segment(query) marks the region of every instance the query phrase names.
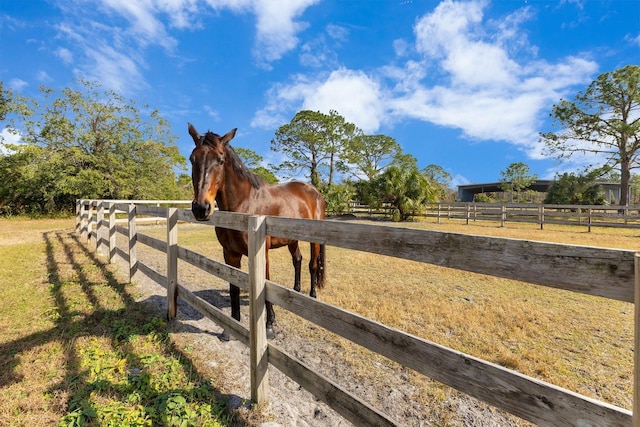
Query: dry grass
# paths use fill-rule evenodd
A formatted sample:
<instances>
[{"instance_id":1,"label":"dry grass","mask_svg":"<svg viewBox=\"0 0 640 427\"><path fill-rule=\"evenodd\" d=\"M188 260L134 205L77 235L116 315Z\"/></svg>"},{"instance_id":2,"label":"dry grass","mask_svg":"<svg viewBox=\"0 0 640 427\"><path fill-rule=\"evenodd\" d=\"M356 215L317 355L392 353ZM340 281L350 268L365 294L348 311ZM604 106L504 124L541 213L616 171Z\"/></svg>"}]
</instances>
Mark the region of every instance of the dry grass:
<instances>
[{"instance_id":1,"label":"dry grass","mask_svg":"<svg viewBox=\"0 0 640 427\"><path fill-rule=\"evenodd\" d=\"M388 257L330 247L327 251L328 286L318 294L321 300L415 335L597 399L628 409L632 406L633 354L633 308L630 304L483 275ZM461 233L625 249L640 249L640 230L596 229L587 234L586 227L548 226L544 231L530 224L510 224L506 229L486 222L469 225L452 221L439 224L428 222L399 224L403 226ZM341 354L351 367L351 374L376 384L377 371L373 367L389 364L385 359L337 337L328 338L329 334L280 309L279 328L287 334L307 335L310 339L328 339L327 347ZM191 227L180 231L180 243L221 260L221 251L215 240L213 231ZM445 403L452 391L408 370L407 379L416 386L415 400ZM292 274L288 251L271 251L271 280L292 287ZM303 291L308 292L308 276L303 268ZM303 253L308 260L308 245L304 244Z\"/></svg>"}]
</instances>

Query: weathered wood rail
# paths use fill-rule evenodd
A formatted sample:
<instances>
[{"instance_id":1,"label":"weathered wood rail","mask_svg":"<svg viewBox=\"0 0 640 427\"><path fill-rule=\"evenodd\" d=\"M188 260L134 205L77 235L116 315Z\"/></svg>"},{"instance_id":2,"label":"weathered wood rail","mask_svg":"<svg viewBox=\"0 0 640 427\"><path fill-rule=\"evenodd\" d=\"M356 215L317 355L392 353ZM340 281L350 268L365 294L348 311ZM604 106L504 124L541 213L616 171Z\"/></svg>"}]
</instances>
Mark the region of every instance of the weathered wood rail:
<instances>
[{"instance_id":1,"label":"weathered wood rail","mask_svg":"<svg viewBox=\"0 0 640 427\"><path fill-rule=\"evenodd\" d=\"M145 206L139 203L102 200L78 200L76 230L111 261L118 255L128 260L131 279L138 272L144 273L167 288L169 317L175 317L177 295L204 315L228 329L242 342L250 346L251 398L257 402L266 401L268 394L268 364L273 365L356 425L395 425L401 421L392 419L346 391L266 340L264 316L264 300L269 301L341 336L425 375L522 418L540 425L613 426L640 426L640 327L640 257L632 251L576 246L363 224L242 215L217 211L206 225L248 231L250 241L248 274L178 245L178 221L195 222L189 210L172 207ZM264 279L264 239L266 235L276 235L428 263L635 303L634 387L633 412L590 398L469 355L411 335L322 302ZM250 325L248 329L177 282L177 262L178 258L249 291L250 307ZM137 233L136 214L167 218L167 241ZM137 244L144 244L167 254L167 276L158 273L136 258ZM116 231L128 237L128 251L117 248L115 242ZM116 212L127 212L128 227L116 226Z\"/></svg>"}]
</instances>

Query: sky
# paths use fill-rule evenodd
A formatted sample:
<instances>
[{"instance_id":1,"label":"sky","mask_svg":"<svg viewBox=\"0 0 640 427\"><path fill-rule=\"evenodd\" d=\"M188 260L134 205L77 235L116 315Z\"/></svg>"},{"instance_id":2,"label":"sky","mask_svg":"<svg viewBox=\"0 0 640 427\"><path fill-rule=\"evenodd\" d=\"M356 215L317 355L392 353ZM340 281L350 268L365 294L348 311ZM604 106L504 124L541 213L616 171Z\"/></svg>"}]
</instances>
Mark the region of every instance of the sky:
<instances>
[{"instance_id":1,"label":"sky","mask_svg":"<svg viewBox=\"0 0 640 427\"><path fill-rule=\"evenodd\" d=\"M551 179L559 172L577 170L594 159L580 158L568 164L546 156L538 133L551 131L551 107L562 99L571 99L603 73L631 64L640 65L640 0L0 0L0 79L5 86L25 96L37 97L41 84L57 90L73 86L78 77L98 82L141 105L148 104L169 121L182 155L188 158L194 144L186 129L189 121L202 133L208 130L221 134L239 128L231 146L252 149L271 164L284 160L269 148L276 130L304 109L326 112L334 110L368 134L384 134L395 138L405 152L416 157L420 168L435 163L453 176L453 185L495 182L511 163L522 162L541 179Z\"/></svg>"}]
</instances>

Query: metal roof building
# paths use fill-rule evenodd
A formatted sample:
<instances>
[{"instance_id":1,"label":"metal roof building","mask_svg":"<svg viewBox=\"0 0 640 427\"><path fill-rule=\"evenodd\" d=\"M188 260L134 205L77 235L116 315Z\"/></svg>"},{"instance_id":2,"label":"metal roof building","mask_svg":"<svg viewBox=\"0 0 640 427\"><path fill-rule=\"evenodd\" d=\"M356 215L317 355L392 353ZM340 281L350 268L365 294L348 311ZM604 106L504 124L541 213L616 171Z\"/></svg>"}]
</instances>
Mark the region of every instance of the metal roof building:
<instances>
[{"instance_id":1,"label":"metal roof building","mask_svg":"<svg viewBox=\"0 0 640 427\"><path fill-rule=\"evenodd\" d=\"M458 202L473 202L476 194L491 192L503 192L500 182L492 182L494 183L472 184L458 186ZM616 183L602 182L604 183L599 183L605 192L605 199L611 204L617 202L620 198L620 184ZM554 180L537 180L524 190L531 190L543 193L547 192Z\"/></svg>"}]
</instances>

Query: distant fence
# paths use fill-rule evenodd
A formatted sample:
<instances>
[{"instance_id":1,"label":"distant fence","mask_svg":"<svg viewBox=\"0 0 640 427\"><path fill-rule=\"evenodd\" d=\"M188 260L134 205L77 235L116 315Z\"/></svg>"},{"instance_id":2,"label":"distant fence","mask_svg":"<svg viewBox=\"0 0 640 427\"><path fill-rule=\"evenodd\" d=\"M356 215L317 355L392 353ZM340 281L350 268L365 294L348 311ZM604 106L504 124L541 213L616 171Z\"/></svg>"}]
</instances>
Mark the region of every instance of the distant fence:
<instances>
[{"instance_id":1,"label":"distant fence","mask_svg":"<svg viewBox=\"0 0 640 427\"><path fill-rule=\"evenodd\" d=\"M259 403L266 401L268 394L268 364L274 366L356 425L396 425L396 422L266 340L264 301L269 301L347 339L427 376L524 419L541 425L640 426L640 327L640 256L631 251L555 244L335 221L320 221L216 212L206 225L247 231L249 239L249 272L243 272L178 245L178 221L195 223L190 210L170 206L149 206L137 201L78 200L76 230L112 263L116 255L128 261L130 278L140 272L167 288L167 309L169 318L175 317L177 296L226 329L230 329L239 340L250 347L251 399ZM603 297L635 304L634 385L633 412L590 398L469 355L411 335L322 302L265 279L265 238L269 234L433 264ZM178 258L249 292L250 312L248 329L177 282L177 267ZM137 244L147 245L166 254L167 276L162 275L137 259ZM166 219L167 240L161 240L139 233L136 226L139 215ZM116 246L116 232L128 237L127 250L122 250ZM127 215L127 228L115 224L118 211Z\"/></svg>"},{"instance_id":2,"label":"distant fence","mask_svg":"<svg viewBox=\"0 0 640 427\"><path fill-rule=\"evenodd\" d=\"M441 218L465 220L467 224L473 221L499 221L503 227L508 222L522 222L539 224L541 230L547 224L574 225L587 226L589 233L592 227L640 228L640 206L564 205L533 204L519 203L502 204L484 203L438 203L430 206L425 215L436 218L439 223Z\"/></svg>"},{"instance_id":3,"label":"distant fence","mask_svg":"<svg viewBox=\"0 0 640 427\"><path fill-rule=\"evenodd\" d=\"M640 206L564 205L517 203L487 203L457 202L455 203L436 203L428 205L424 211L414 216L418 217L435 218L438 223L443 219L454 220L462 220L467 223L479 221L488 221L499 222L504 227L507 222L538 224L542 230L546 224L586 226L590 233L592 227L640 228ZM376 208L354 203L351 207L351 213L370 216L392 217L393 207L386 205Z\"/></svg>"}]
</instances>

